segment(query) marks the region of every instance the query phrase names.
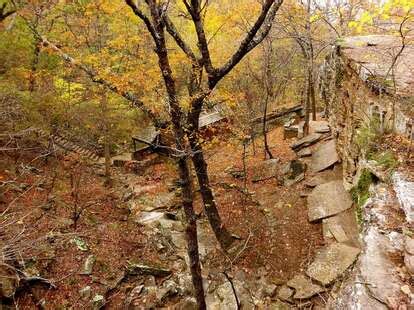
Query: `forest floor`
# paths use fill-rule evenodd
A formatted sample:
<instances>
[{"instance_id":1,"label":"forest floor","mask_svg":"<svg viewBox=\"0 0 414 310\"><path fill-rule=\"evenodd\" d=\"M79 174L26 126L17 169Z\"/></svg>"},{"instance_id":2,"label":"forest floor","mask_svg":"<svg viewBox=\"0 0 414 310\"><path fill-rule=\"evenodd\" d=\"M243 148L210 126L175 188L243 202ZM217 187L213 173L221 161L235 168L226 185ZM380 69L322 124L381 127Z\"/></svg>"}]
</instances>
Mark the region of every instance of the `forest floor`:
<instances>
[{"instance_id":1,"label":"forest floor","mask_svg":"<svg viewBox=\"0 0 414 310\"><path fill-rule=\"evenodd\" d=\"M90 286L93 292L98 292L107 297L107 306L112 310L121 306L133 286L129 281L122 290L117 287L127 265L131 262L148 263L152 265L165 266L165 258L160 254L156 243L150 242L144 228L131 218L126 197L128 188L136 189L134 194L152 198L169 192L176 179L175 167L170 163L164 161L148 168L143 176L133 174L120 168L113 168L114 184L112 188L105 187L100 167L72 157L50 158L47 162L35 152L26 152L17 157L0 155L0 180L2 184L2 198L0 204L0 213L7 209L14 226L10 224L8 233L22 233L12 246L16 247L16 261L24 262L25 275L42 276L58 287L53 289L43 285L24 286L11 302L23 309L30 309L42 305L47 309L79 309L87 307L89 301L79 292L86 286ZM253 183L252 177L265 158L260 140L256 146L256 155L250 146L247 151L246 163L248 179L247 183L248 195L243 192L243 178L232 177L228 170L242 170L243 164L242 156L243 152L241 142L230 137L208 145L206 152L213 189L224 224L233 233L241 237L241 250L230 268L228 257L216 246L203 267L209 270L242 270L252 277L264 273L276 283L284 283L296 274L302 272L312 260L316 250L323 245L322 229L321 224L309 224L305 198L300 195L305 189L302 182L286 187L279 185L276 178ZM269 132L269 141L273 155L285 164L296 157L289 146L292 140L283 140L283 128L278 127ZM86 258L91 255L96 259L92 275L81 274ZM201 198L196 194L196 211L202 213ZM3 268L2 273L11 273Z\"/></svg>"}]
</instances>

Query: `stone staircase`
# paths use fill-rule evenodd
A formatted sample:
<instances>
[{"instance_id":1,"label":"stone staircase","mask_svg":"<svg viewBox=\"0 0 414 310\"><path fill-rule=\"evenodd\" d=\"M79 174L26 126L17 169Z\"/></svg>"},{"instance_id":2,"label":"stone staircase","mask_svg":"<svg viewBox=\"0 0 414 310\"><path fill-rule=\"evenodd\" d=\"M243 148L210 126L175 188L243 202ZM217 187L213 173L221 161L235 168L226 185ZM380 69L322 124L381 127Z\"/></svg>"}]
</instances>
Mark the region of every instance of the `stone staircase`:
<instances>
[{"instance_id":1,"label":"stone staircase","mask_svg":"<svg viewBox=\"0 0 414 310\"><path fill-rule=\"evenodd\" d=\"M52 140L55 145L60 148L66 153L74 153L90 159L93 161L99 161L101 157L94 152L78 145L61 136L57 135L50 134L50 133L44 130L40 129L35 129L35 131L39 136L40 137L44 137Z\"/></svg>"}]
</instances>

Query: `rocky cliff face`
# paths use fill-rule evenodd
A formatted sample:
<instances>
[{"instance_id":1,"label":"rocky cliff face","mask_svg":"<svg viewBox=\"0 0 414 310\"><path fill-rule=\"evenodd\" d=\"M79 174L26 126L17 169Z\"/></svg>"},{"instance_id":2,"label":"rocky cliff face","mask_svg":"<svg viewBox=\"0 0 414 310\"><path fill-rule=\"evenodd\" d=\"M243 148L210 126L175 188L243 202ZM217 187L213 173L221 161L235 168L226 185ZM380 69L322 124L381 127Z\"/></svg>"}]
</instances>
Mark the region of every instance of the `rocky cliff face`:
<instances>
[{"instance_id":1,"label":"rocky cliff face","mask_svg":"<svg viewBox=\"0 0 414 310\"><path fill-rule=\"evenodd\" d=\"M365 36L347 38L340 42L326 59L320 73L320 85L321 95L325 103L325 110L337 141L337 146L343 162L344 170L344 179L349 188L354 185L358 176L358 163L364 155L364 150L367 146L367 136L371 134L370 130L376 130L381 132L392 131L403 135L412 137L413 119L414 75L413 71L414 61L414 46L407 46L393 67L393 52L399 48L398 38L390 36Z\"/></svg>"},{"instance_id":2,"label":"rocky cliff face","mask_svg":"<svg viewBox=\"0 0 414 310\"><path fill-rule=\"evenodd\" d=\"M414 92L414 47L409 45L393 68L393 56L399 47L398 38L387 36L350 37L339 43L326 60L320 74L320 88L322 97L325 103L325 111L337 143L337 148L343 164L344 182L348 189L354 187L358 188L361 174L367 171L377 176L379 181L369 187L369 198L360 208L362 251L354 267L337 292L333 292L328 309L406 309L414 306L414 288L411 281L414 270L414 252L409 245L413 244L414 183L409 175L410 167L392 173L374 161L367 160L374 144L378 144L378 138L385 133L394 133L413 140ZM391 149L391 144L386 145Z\"/></svg>"}]
</instances>

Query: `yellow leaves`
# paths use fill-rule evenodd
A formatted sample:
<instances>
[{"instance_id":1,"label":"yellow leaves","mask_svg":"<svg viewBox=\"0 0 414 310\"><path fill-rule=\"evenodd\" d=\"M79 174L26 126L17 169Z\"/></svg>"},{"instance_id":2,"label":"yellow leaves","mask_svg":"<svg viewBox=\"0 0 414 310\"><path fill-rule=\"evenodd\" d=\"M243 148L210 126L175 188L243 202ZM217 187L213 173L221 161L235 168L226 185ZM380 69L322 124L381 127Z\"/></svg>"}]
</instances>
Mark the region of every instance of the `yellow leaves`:
<instances>
[{"instance_id":1,"label":"yellow leaves","mask_svg":"<svg viewBox=\"0 0 414 310\"><path fill-rule=\"evenodd\" d=\"M310 17L310 22L312 23L317 21L322 17L318 14L315 14Z\"/></svg>"},{"instance_id":2,"label":"yellow leaves","mask_svg":"<svg viewBox=\"0 0 414 310\"><path fill-rule=\"evenodd\" d=\"M54 80L55 87L61 94L61 98L65 100L70 100L76 98L77 98L82 95L82 93L85 89L83 85L78 83L70 82L67 81L61 78L58 78Z\"/></svg>"},{"instance_id":3,"label":"yellow leaves","mask_svg":"<svg viewBox=\"0 0 414 310\"><path fill-rule=\"evenodd\" d=\"M359 21L360 21L361 24L367 24L372 25L373 21L373 16L368 12L363 12L361 16Z\"/></svg>"}]
</instances>

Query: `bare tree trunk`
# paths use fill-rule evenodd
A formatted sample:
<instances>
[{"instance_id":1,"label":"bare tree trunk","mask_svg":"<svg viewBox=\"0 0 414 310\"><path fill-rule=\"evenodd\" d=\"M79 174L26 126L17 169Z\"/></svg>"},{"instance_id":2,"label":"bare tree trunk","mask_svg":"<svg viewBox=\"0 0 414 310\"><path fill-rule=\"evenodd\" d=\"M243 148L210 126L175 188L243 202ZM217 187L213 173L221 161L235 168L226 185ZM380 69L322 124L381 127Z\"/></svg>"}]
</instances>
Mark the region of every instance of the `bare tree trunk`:
<instances>
[{"instance_id":1,"label":"bare tree trunk","mask_svg":"<svg viewBox=\"0 0 414 310\"><path fill-rule=\"evenodd\" d=\"M233 243L234 239L222 222L217 207L212 190L210 186L208 174L207 164L204 157L200 143L194 133L188 136L191 148L194 154L192 160L196 173L204 206L205 212L208 218L213 231L223 250L227 250L231 245Z\"/></svg>"},{"instance_id":2,"label":"bare tree trunk","mask_svg":"<svg viewBox=\"0 0 414 310\"><path fill-rule=\"evenodd\" d=\"M267 124L267 113L269 97L269 95L267 92L264 104L263 123L262 131L263 133L264 140L265 158L264 158L266 161L267 155L268 155L270 159L272 159L274 158L271 152L268 144L267 135L266 122Z\"/></svg>"},{"instance_id":3,"label":"bare tree trunk","mask_svg":"<svg viewBox=\"0 0 414 310\"><path fill-rule=\"evenodd\" d=\"M315 93L314 76L313 71L314 67L313 62L313 47L311 47L311 55L309 69L309 79L308 83L309 83L310 99L312 111L312 120L315 121L316 121L316 100Z\"/></svg>"},{"instance_id":4,"label":"bare tree trunk","mask_svg":"<svg viewBox=\"0 0 414 310\"><path fill-rule=\"evenodd\" d=\"M309 130L310 112L310 96L309 77L309 72L308 74L308 79L306 87L305 107L305 120L304 131L304 135L308 135L309 134Z\"/></svg>"},{"instance_id":5,"label":"bare tree trunk","mask_svg":"<svg viewBox=\"0 0 414 310\"><path fill-rule=\"evenodd\" d=\"M195 295L199 309L202 310L206 309L202 277L199 256L197 230L196 215L193 208L193 195L191 177L187 161L185 158L181 158L178 163L180 178L181 182L183 207L186 217L186 230L185 228L187 243L187 252L189 257L192 280L195 291Z\"/></svg>"},{"instance_id":6,"label":"bare tree trunk","mask_svg":"<svg viewBox=\"0 0 414 310\"><path fill-rule=\"evenodd\" d=\"M33 57L31 65L31 69L29 77L29 91L32 92L35 90L36 84L36 77L35 77L40 54L40 41L36 39L35 40L35 45L33 53Z\"/></svg>"},{"instance_id":7,"label":"bare tree trunk","mask_svg":"<svg viewBox=\"0 0 414 310\"><path fill-rule=\"evenodd\" d=\"M108 119L108 113L107 98L105 90L102 90L101 97L101 108L103 128L104 140L104 147L105 169L105 184L107 185L111 185L111 173L110 168L111 164L110 149L110 137Z\"/></svg>"}]
</instances>

